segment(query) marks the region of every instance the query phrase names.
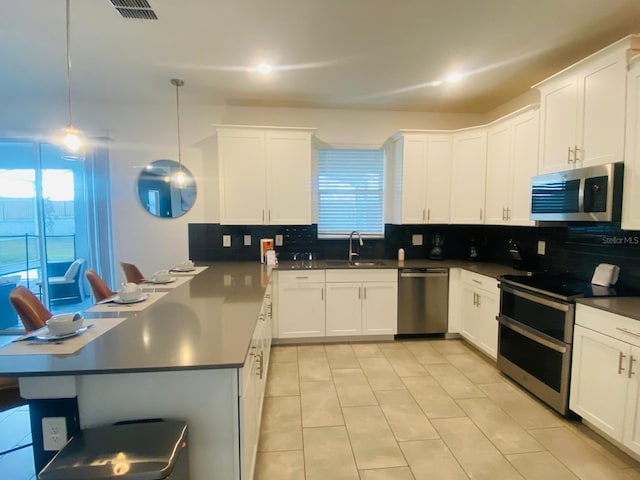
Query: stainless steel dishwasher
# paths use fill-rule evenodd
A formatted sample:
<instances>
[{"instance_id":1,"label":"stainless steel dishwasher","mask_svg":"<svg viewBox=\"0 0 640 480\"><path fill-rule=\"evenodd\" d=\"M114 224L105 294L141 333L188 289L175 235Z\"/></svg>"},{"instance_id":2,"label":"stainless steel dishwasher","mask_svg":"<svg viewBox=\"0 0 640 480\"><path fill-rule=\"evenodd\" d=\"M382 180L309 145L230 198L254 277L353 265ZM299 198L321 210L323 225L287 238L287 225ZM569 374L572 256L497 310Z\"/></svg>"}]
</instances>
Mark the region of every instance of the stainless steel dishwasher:
<instances>
[{"instance_id":1,"label":"stainless steel dishwasher","mask_svg":"<svg viewBox=\"0 0 640 480\"><path fill-rule=\"evenodd\" d=\"M449 273L447 268L399 268L398 297L398 334L425 334L446 333L448 328L448 297Z\"/></svg>"}]
</instances>

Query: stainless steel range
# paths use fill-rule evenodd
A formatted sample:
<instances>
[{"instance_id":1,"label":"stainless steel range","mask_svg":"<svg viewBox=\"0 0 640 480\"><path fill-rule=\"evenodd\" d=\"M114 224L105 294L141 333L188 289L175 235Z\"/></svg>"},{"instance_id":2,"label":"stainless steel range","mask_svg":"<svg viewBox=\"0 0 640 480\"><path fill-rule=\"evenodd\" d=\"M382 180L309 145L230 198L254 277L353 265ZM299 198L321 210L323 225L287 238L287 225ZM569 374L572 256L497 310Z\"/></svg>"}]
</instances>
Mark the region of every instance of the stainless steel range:
<instances>
[{"instance_id":1,"label":"stainless steel range","mask_svg":"<svg viewBox=\"0 0 640 480\"><path fill-rule=\"evenodd\" d=\"M608 296L618 296L630 293L623 289L601 287L561 275L545 274L528 275L505 275L499 278L501 284L497 364L500 370L563 415L568 413L568 405L575 305L575 299L581 297Z\"/></svg>"}]
</instances>

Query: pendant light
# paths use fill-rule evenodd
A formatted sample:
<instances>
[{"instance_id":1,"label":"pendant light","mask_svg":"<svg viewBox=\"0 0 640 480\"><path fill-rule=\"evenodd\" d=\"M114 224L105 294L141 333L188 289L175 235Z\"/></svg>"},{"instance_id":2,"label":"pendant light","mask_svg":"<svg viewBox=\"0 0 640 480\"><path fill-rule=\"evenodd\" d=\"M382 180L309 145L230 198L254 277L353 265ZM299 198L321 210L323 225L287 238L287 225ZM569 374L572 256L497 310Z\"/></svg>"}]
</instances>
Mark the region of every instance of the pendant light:
<instances>
[{"instance_id":1,"label":"pendant light","mask_svg":"<svg viewBox=\"0 0 640 480\"><path fill-rule=\"evenodd\" d=\"M78 152L82 146L82 132L73 126L72 117L71 92L71 68L70 45L70 0L66 0L66 37L67 83L68 117L68 125L63 131L63 136L62 141L67 150L72 153Z\"/></svg>"},{"instance_id":2,"label":"pendant light","mask_svg":"<svg viewBox=\"0 0 640 480\"><path fill-rule=\"evenodd\" d=\"M176 105L177 127L178 153L179 169L173 178L175 186L179 188L184 188L186 185L186 176L182 168L181 153L180 119L179 94L179 88L184 85L184 81L180 79L171 79L170 83L176 87Z\"/></svg>"}]
</instances>

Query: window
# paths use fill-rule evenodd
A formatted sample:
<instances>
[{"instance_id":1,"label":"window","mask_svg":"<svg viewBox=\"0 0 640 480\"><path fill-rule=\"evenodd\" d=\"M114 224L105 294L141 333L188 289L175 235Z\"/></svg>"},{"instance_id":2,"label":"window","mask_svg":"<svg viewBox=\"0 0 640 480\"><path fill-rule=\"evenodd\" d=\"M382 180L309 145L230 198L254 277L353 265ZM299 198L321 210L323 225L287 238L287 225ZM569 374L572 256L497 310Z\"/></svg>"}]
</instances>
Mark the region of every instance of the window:
<instances>
[{"instance_id":1,"label":"window","mask_svg":"<svg viewBox=\"0 0 640 480\"><path fill-rule=\"evenodd\" d=\"M356 229L361 235L383 238L384 234L383 205L384 195L384 149L318 149L318 238L338 238L347 236Z\"/></svg>"}]
</instances>

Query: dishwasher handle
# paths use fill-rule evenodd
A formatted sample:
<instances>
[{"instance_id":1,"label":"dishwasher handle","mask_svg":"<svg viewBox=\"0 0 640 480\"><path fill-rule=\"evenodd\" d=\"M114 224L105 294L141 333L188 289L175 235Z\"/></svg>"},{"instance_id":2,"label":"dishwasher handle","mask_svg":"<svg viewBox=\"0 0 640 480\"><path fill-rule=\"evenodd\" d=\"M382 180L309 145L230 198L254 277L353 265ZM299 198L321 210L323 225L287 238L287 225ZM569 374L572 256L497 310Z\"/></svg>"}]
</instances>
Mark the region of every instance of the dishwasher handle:
<instances>
[{"instance_id":1,"label":"dishwasher handle","mask_svg":"<svg viewBox=\"0 0 640 480\"><path fill-rule=\"evenodd\" d=\"M400 271L400 278L437 278L448 277L449 274L447 270L435 270L433 271L429 271L415 272L417 271L410 272L406 272Z\"/></svg>"}]
</instances>

